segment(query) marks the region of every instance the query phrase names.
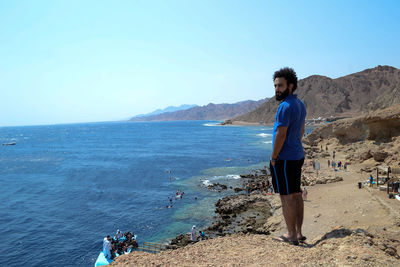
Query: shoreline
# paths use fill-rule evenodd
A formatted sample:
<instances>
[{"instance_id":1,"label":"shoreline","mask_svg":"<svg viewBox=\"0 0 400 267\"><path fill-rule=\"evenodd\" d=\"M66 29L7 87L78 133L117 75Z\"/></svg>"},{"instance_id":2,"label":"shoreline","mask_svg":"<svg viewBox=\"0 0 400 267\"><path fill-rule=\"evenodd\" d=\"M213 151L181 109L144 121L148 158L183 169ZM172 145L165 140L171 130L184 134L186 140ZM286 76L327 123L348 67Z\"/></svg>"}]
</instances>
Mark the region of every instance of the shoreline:
<instances>
[{"instance_id":1,"label":"shoreline","mask_svg":"<svg viewBox=\"0 0 400 267\"><path fill-rule=\"evenodd\" d=\"M269 235L276 232L284 235L285 226L281 209L279 194L268 194L266 191L262 192L254 191L249 195L245 194L246 189L242 187L238 190L234 188L237 192L226 196L220 199L214 203L216 216L204 229L197 229L204 231L210 238L215 238L227 235L241 233L264 234ZM305 146L305 152L308 159L303 166L302 176L302 187L307 186L309 194L314 194L314 191L321 191L320 186L336 187L331 185L344 181L342 176L352 175L353 171L345 171L341 169L337 172L322 165L318 174L313 168L311 162L311 158L315 152L311 147ZM267 180L271 181L271 177L267 169L252 170L249 174L240 174L243 184L249 183L251 188L256 187ZM190 232L178 235L170 240L169 249L175 249L192 244L190 240ZM321 153L322 155L313 159L320 161L330 158L326 153ZM313 214L314 217L319 218L320 214ZM263 216L262 212L267 213L269 216ZM221 184L216 184L216 188L220 188ZM314 238L318 234L311 234Z\"/></svg>"},{"instance_id":2,"label":"shoreline","mask_svg":"<svg viewBox=\"0 0 400 267\"><path fill-rule=\"evenodd\" d=\"M239 121L226 120L216 125L221 126L258 126L263 127L261 126L273 127L274 125L274 123L273 122L267 123L262 122L262 123L253 122ZM316 122L312 123L308 122L310 123L306 123L306 127L316 127L325 125L332 122Z\"/></svg>"},{"instance_id":3,"label":"shoreline","mask_svg":"<svg viewBox=\"0 0 400 267\"><path fill-rule=\"evenodd\" d=\"M305 146L308 160L306 160L303 173L307 177L308 187L308 199L305 203L305 214L303 230L313 248L318 246L318 256L323 249L319 244L329 244L339 240L335 243L338 247L341 242L350 243L349 249L357 248L356 252L352 252L355 256L343 258L342 263L362 265L367 258L369 262L374 262L379 266L383 266L382 262L399 262L400 254L400 236L399 232L400 220L400 208L390 200L374 188L358 189L357 182L366 180L368 172L363 172L364 165L347 159L351 154L342 150L335 142L323 141L323 147L328 147L328 151L321 151L318 146ZM278 247L288 249L288 244L278 244L271 240L272 236L279 236L285 232L285 228L278 195L263 195L255 192L249 195L245 194L233 194L222 199L215 204L218 217L204 230L218 233L214 238L194 243L189 242L165 251L158 255L148 255L140 253L124 256L117 260L114 265L136 264L148 260L154 263L166 264L171 262L162 255L166 255L175 262L188 261L178 256L189 251L206 250L210 247L220 246L233 243L233 239L242 240L248 240L242 242L265 242L264 247L272 250ZM358 247L358 240L371 240L382 245L377 245L377 258L372 259L370 255ZM327 165L327 159L332 160L331 152L336 149L336 159L348 163L348 169L335 171ZM221 255L206 254L213 259L212 263L226 265L232 261L220 261ZM310 163L311 159L320 162L321 169L317 175ZM232 255L234 249L229 245L223 251L227 254ZM256 212L270 213L269 217L257 216ZM253 179L259 181L253 173L244 179ZM182 241L187 234L181 234L176 239ZM329 259L330 252L323 252ZM239 226L238 221L243 220L243 224ZM232 231L236 227L241 231ZM338 237L330 240L330 236ZM248 245L240 243L241 247ZM229 222L235 227L230 227Z\"/></svg>"}]
</instances>

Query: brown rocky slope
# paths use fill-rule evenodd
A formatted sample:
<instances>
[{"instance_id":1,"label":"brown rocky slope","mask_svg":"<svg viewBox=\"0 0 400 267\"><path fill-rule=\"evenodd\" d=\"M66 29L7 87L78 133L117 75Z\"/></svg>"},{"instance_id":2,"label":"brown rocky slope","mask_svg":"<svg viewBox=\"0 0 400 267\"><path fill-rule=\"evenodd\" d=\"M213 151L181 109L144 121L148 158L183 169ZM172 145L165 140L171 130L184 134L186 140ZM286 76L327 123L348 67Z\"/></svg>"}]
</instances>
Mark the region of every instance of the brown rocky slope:
<instances>
[{"instance_id":1,"label":"brown rocky slope","mask_svg":"<svg viewBox=\"0 0 400 267\"><path fill-rule=\"evenodd\" d=\"M400 263L397 253L397 249L400 245L398 232L390 232L383 235L372 234L361 229L350 230L345 228L337 228L326 234L312 244L302 245L296 247L275 241L269 236L263 235L237 234L197 243L180 249L169 251L164 251L156 255L141 253L137 253L120 256L111 266L322 266L396 266Z\"/></svg>"},{"instance_id":2,"label":"brown rocky slope","mask_svg":"<svg viewBox=\"0 0 400 267\"><path fill-rule=\"evenodd\" d=\"M307 118L329 117L332 116L336 117L360 115L366 112L388 107L393 105L400 104L400 69L389 66L379 66L335 79L323 76L315 75L306 78L299 81L296 93L304 102L307 108ZM240 121L257 123L261 121L268 123L273 122L275 113L279 103L273 97L257 109L246 114L231 119L232 122Z\"/></svg>"}]
</instances>

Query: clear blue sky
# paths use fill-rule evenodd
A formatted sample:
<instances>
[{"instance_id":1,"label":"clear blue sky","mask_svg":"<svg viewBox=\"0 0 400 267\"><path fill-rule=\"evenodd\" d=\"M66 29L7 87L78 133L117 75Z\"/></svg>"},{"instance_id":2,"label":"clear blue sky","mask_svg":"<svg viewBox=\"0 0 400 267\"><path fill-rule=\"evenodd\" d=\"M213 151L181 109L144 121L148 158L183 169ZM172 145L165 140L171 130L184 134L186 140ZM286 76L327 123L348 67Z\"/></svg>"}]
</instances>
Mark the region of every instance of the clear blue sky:
<instances>
[{"instance_id":1,"label":"clear blue sky","mask_svg":"<svg viewBox=\"0 0 400 267\"><path fill-rule=\"evenodd\" d=\"M389 65L400 68L400 1L268 1L236 0L128 1L81 1L2 0L0 6L0 126L103 121L126 119L134 115L173 105L187 104L232 103L248 99L257 100L273 95L272 73L282 66L293 66L301 79L316 73L334 78L380 65Z\"/></svg>"}]
</instances>

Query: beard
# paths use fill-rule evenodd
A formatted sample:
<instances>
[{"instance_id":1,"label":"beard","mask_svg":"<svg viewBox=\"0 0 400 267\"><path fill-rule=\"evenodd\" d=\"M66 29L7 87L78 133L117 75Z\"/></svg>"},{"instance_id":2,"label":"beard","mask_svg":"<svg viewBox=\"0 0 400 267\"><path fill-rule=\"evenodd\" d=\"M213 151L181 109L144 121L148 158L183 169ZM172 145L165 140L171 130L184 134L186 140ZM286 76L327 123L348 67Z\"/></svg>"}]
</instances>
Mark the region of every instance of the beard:
<instances>
[{"instance_id":1,"label":"beard","mask_svg":"<svg viewBox=\"0 0 400 267\"><path fill-rule=\"evenodd\" d=\"M281 93L280 92L276 92L275 97L277 101L280 101L286 98L289 94L289 88L287 87L285 91Z\"/></svg>"}]
</instances>

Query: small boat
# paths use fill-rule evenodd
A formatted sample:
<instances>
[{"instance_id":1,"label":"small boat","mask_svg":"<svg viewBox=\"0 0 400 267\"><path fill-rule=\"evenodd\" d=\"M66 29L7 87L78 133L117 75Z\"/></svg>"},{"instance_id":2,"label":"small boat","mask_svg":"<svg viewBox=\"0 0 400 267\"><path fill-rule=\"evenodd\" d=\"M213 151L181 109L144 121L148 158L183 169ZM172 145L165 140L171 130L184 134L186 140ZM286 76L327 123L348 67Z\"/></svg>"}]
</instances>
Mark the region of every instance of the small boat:
<instances>
[{"instance_id":1,"label":"small boat","mask_svg":"<svg viewBox=\"0 0 400 267\"><path fill-rule=\"evenodd\" d=\"M14 142L10 142L12 143L4 143L1 145L5 146L9 146L16 145L16 143Z\"/></svg>"},{"instance_id":2,"label":"small boat","mask_svg":"<svg viewBox=\"0 0 400 267\"><path fill-rule=\"evenodd\" d=\"M96 267L100 266L104 266L109 264L114 261L113 260L106 258L104 253L103 252L102 250L99 254L99 255L96 261L94 266Z\"/></svg>"},{"instance_id":3,"label":"small boat","mask_svg":"<svg viewBox=\"0 0 400 267\"><path fill-rule=\"evenodd\" d=\"M400 201L400 196L399 195L395 195L395 198Z\"/></svg>"}]
</instances>

